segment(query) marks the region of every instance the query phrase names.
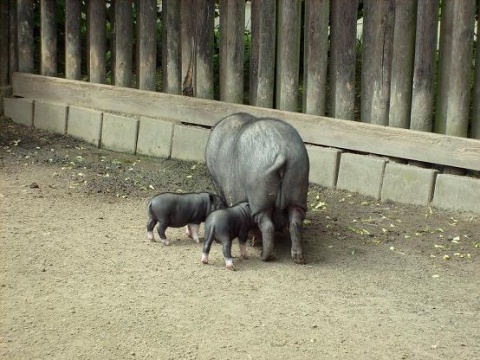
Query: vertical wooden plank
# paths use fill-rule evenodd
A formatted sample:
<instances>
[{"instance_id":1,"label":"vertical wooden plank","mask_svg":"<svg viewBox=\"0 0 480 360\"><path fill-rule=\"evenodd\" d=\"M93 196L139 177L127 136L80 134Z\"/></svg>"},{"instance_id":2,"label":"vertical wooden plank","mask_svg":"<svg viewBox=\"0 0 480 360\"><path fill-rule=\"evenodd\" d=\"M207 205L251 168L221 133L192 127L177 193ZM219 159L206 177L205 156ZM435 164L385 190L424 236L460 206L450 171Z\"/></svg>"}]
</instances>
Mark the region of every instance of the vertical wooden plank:
<instances>
[{"instance_id":1,"label":"vertical wooden plank","mask_svg":"<svg viewBox=\"0 0 480 360\"><path fill-rule=\"evenodd\" d=\"M17 0L17 26L18 30L17 34L18 48L18 70L21 72L34 73L34 60L33 15L33 0Z\"/></svg>"},{"instance_id":2,"label":"vertical wooden plank","mask_svg":"<svg viewBox=\"0 0 480 360\"><path fill-rule=\"evenodd\" d=\"M244 93L244 47L245 25L245 0L220 0L220 100L232 103L243 103Z\"/></svg>"},{"instance_id":3,"label":"vertical wooden plank","mask_svg":"<svg viewBox=\"0 0 480 360\"><path fill-rule=\"evenodd\" d=\"M277 33L282 35L277 38L277 55L276 78L276 108L281 110L290 111L298 111L299 64L300 56L301 20L301 1L295 0L279 0L278 11L278 29Z\"/></svg>"},{"instance_id":4,"label":"vertical wooden plank","mask_svg":"<svg viewBox=\"0 0 480 360\"><path fill-rule=\"evenodd\" d=\"M475 62L476 66L475 77L475 82L473 96L473 109L472 116L471 137L473 138L480 139L480 1L477 5L477 10L476 47L476 55Z\"/></svg>"},{"instance_id":5,"label":"vertical wooden plank","mask_svg":"<svg viewBox=\"0 0 480 360\"><path fill-rule=\"evenodd\" d=\"M215 4L215 0L197 0L196 9L196 44L195 67L194 73L195 81L195 96L198 97L208 99L213 99L214 95L213 72L214 18Z\"/></svg>"},{"instance_id":6,"label":"vertical wooden plank","mask_svg":"<svg viewBox=\"0 0 480 360\"><path fill-rule=\"evenodd\" d=\"M87 67L89 75L89 81L97 83L105 83L106 77L106 26L106 7L105 0L88 0L87 28L88 32L87 37Z\"/></svg>"},{"instance_id":7,"label":"vertical wooden plank","mask_svg":"<svg viewBox=\"0 0 480 360\"><path fill-rule=\"evenodd\" d=\"M350 120L354 120L355 98L356 45L357 17L357 10L358 2L350 0L337 0L332 1L331 22L330 78L330 90L329 109L331 117Z\"/></svg>"},{"instance_id":8,"label":"vertical wooden plank","mask_svg":"<svg viewBox=\"0 0 480 360\"><path fill-rule=\"evenodd\" d=\"M8 49L9 57L9 83L13 82L12 81L12 76L14 72L18 71L18 36L17 7L17 0L8 0L9 8L9 45Z\"/></svg>"},{"instance_id":9,"label":"vertical wooden plank","mask_svg":"<svg viewBox=\"0 0 480 360\"><path fill-rule=\"evenodd\" d=\"M41 0L40 6L41 18L40 32L41 54L41 62L40 71L41 75L50 76L55 76L57 73L57 44L56 9L56 0Z\"/></svg>"},{"instance_id":10,"label":"vertical wooden plank","mask_svg":"<svg viewBox=\"0 0 480 360\"><path fill-rule=\"evenodd\" d=\"M180 18L180 2L177 0L162 0L163 24L163 39L162 43L163 47L162 56L162 67L163 75L162 88L164 92L175 94L181 94L181 41Z\"/></svg>"},{"instance_id":11,"label":"vertical wooden plank","mask_svg":"<svg viewBox=\"0 0 480 360\"><path fill-rule=\"evenodd\" d=\"M394 0L364 0L364 19L362 59L362 87L361 121L381 125L388 125L388 116L390 92L390 88L394 19Z\"/></svg>"},{"instance_id":12,"label":"vertical wooden plank","mask_svg":"<svg viewBox=\"0 0 480 360\"><path fill-rule=\"evenodd\" d=\"M410 128L415 130L432 132L433 122L434 88L435 78L437 39L439 0L423 0L418 3L416 27L416 34L413 78Z\"/></svg>"},{"instance_id":13,"label":"vertical wooden plank","mask_svg":"<svg viewBox=\"0 0 480 360\"><path fill-rule=\"evenodd\" d=\"M194 66L193 61L194 48L195 28L195 0L181 0L180 3L181 8L180 12L181 26L181 49L182 74L181 76L183 82L187 76L187 73L191 62L192 70Z\"/></svg>"},{"instance_id":14,"label":"vertical wooden plank","mask_svg":"<svg viewBox=\"0 0 480 360\"><path fill-rule=\"evenodd\" d=\"M132 67L133 51L132 47L133 43L133 29L132 8L132 4L130 0L116 0L114 3L114 16L113 39L114 43L113 52L113 84L117 86L129 87L132 86Z\"/></svg>"},{"instance_id":15,"label":"vertical wooden plank","mask_svg":"<svg viewBox=\"0 0 480 360\"><path fill-rule=\"evenodd\" d=\"M9 45L9 5L8 1L1 1L0 4L0 87L3 87L9 84Z\"/></svg>"},{"instance_id":16,"label":"vertical wooden plank","mask_svg":"<svg viewBox=\"0 0 480 360\"><path fill-rule=\"evenodd\" d=\"M79 80L81 76L81 56L80 33L80 14L81 16L80 2L76 0L66 0L65 5L65 74L67 79Z\"/></svg>"},{"instance_id":17,"label":"vertical wooden plank","mask_svg":"<svg viewBox=\"0 0 480 360\"><path fill-rule=\"evenodd\" d=\"M252 0L251 8L252 24L251 57L250 64L251 62L249 92L250 96L249 101L250 105L262 107L272 108L274 100L275 64L276 38L276 0Z\"/></svg>"},{"instance_id":18,"label":"vertical wooden plank","mask_svg":"<svg viewBox=\"0 0 480 360\"><path fill-rule=\"evenodd\" d=\"M439 86L435 126L435 131L449 135L467 137L468 123L470 88L472 65L473 36L475 13L475 0L456 1L452 0L442 0L442 15L440 39L440 53Z\"/></svg>"},{"instance_id":19,"label":"vertical wooden plank","mask_svg":"<svg viewBox=\"0 0 480 360\"><path fill-rule=\"evenodd\" d=\"M137 68L137 85L139 89L155 91L156 87L156 32L157 10L157 2L154 0L137 0L137 54L136 58Z\"/></svg>"},{"instance_id":20,"label":"vertical wooden plank","mask_svg":"<svg viewBox=\"0 0 480 360\"><path fill-rule=\"evenodd\" d=\"M413 68L414 59L417 0L396 0L395 5L395 20L393 42L392 73L390 96L389 121L389 126L405 128L409 128L410 124L410 119L412 88Z\"/></svg>"},{"instance_id":21,"label":"vertical wooden plank","mask_svg":"<svg viewBox=\"0 0 480 360\"><path fill-rule=\"evenodd\" d=\"M329 0L305 0L305 7L304 49L304 76L303 85L304 89L303 100L303 113L325 116L327 73L328 55L328 30L330 9Z\"/></svg>"}]
</instances>

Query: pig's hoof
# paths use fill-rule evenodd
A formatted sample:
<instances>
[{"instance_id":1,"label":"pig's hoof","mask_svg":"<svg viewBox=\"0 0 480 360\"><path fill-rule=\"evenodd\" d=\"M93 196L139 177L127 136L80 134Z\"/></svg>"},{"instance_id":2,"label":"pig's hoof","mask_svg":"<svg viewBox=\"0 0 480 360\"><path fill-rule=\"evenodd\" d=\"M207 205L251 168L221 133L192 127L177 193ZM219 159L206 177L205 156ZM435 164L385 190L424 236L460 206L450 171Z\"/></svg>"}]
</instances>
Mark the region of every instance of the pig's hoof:
<instances>
[{"instance_id":1,"label":"pig's hoof","mask_svg":"<svg viewBox=\"0 0 480 360\"><path fill-rule=\"evenodd\" d=\"M270 253L271 254L264 254L262 251L261 256L261 260L264 261L271 261L275 260L275 256L274 255Z\"/></svg>"},{"instance_id":2,"label":"pig's hoof","mask_svg":"<svg viewBox=\"0 0 480 360\"><path fill-rule=\"evenodd\" d=\"M202 253L202 258L201 260L203 264L208 264L208 255Z\"/></svg>"},{"instance_id":3,"label":"pig's hoof","mask_svg":"<svg viewBox=\"0 0 480 360\"><path fill-rule=\"evenodd\" d=\"M244 254L240 256L241 258L245 260L249 259L249 258L247 254Z\"/></svg>"},{"instance_id":4,"label":"pig's hoof","mask_svg":"<svg viewBox=\"0 0 480 360\"><path fill-rule=\"evenodd\" d=\"M163 245L168 246L170 243L168 240L162 240Z\"/></svg>"},{"instance_id":5,"label":"pig's hoof","mask_svg":"<svg viewBox=\"0 0 480 360\"><path fill-rule=\"evenodd\" d=\"M199 238L194 238L194 242L198 244L199 242L200 244L200 242Z\"/></svg>"},{"instance_id":6,"label":"pig's hoof","mask_svg":"<svg viewBox=\"0 0 480 360\"><path fill-rule=\"evenodd\" d=\"M236 270L234 266L232 265L227 265L226 268L227 270L234 271Z\"/></svg>"},{"instance_id":7,"label":"pig's hoof","mask_svg":"<svg viewBox=\"0 0 480 360\"><path fill-rule=\"evenodd\" d=\"M305 259L303 253L296 253L292 252L292 258L295 263L300 264L305 264Z\"/></svg>"}]
</instances>

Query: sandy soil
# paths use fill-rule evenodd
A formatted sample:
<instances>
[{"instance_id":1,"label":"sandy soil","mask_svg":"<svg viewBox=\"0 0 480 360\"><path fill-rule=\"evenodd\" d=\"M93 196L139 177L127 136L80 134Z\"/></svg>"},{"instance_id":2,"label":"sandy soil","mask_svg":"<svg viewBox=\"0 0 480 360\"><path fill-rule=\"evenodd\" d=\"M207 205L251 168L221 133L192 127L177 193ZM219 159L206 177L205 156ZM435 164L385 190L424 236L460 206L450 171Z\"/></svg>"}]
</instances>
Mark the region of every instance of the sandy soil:
<instances>
[{"instance_id":1,"label":"sandy soil","mask_svg":"<svg viewBox=\"0 0 480 360\"><path fill-rule=\"evenodd\" d=\"M309 195L310 209L304 232L307 265L296 265L289 258L290 239L279 236L276 243L277 262L263 262L259 259L261 244L248 245L250 259L241 261L236 240L234 246L236 272L225 270L220 246L213 245L209 266L201 263L201 246L185 236L183 229L167 229L172 244L167 247L146 240L146 203L156 192L212 190L204 165L120 154L92 147L77 140L15 125L4 118L0 121L0 359L405 359L480 359L480 218L472 214L448 212L432 208L380 203L370 198L311 186Z\"/></svg>"}]
</instances>

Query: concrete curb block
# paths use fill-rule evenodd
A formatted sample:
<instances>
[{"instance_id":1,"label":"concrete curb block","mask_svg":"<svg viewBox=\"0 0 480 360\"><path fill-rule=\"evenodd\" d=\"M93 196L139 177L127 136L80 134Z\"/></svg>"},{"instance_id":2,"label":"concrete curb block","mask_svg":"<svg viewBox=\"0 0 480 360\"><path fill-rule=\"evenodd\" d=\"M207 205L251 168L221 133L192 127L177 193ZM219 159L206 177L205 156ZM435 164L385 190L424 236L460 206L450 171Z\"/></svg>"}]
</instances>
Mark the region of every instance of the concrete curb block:
<instances>
[{"instance_id":1,"label":"concrete curb block","mask_svg":"<svg viewBox=\"0 0 480 360\"><path fill-rule=\"evenodd\" d=\"M68 116L68 120L67 133L72 136L79 138L98 147L100 146L102 126L102 112L94 110L70 106Z\"/></svg>"},{"instance_id":2,"label":"concrete curb block","mask_svg":"<svg viewBox=\"0 0 480 360\"><path fill-rule=\"evenodd\" d=\"M380 199L380 195L383 179L386 160L369 156L347 153L342 153L341 155L339 171L337 184L337 188L358 193Z\"/></svg>"},{"instance_id":3,"label":"concrete curb block","mask_svg":"<svg viewBox=\"0 0 480 360\"><path fill-rule=\"evenodd\" d=\"M104 113L103 116L101 143L101 147L102 147L116 151L135 154L137 140L139 120L134 118L126 117L112 114Z\"/></svg>"},{"instance_id":4,"label":"concrete curb block","mask_svg":"<svg viewBox=\"0 0 480 360\"><path fill-rule=\"evenodd\" d=\"M310 165L309 181L325 187L332 188L336 186L337 181L341 150L310 145L306 145L306 148L309 155Z\"/></svg>"},{"instance_id":5,"label":"concrete curb block","mask_svg":"<svg viewBox=\"0 0 480 360\"><path fill-rule=\"evenodd\" d=\"M67 112L68 106L64 104L46 103L48 102L38 101L36 99L34 107L34 126L42 129L62 134L66 134L67 128Z\"/></svg>"},{"instance_id":6,"label":"concrete curb block","mask_svg":"<svg viewBox=\"0 0 480 360\"><path fill-rule=\"evenodd\" d=\"M33 125L34 99L18 98L4 98L4 115L12 119L16 123L24 125L31 127Z\"/></svg>"},{"instance_id":7,"label":"concrete curb block","mask_svg":"<svg viewBox=\"0 0 480 360\"><path fill-rule=\"evenodd\" d=\"M151 156L168 158L171 156L172 146L172 142L174 127L174 122L150 118L141 116L140 118L138 138L136 151L139 154Z\"/></svg>"},{"instance_id":8,"label":"concrete curb block","mask_svg":"<svg viewBox=\"0 0 480 360\"><path fill-rule=\"evenodd\" d=\"M390 162L386 164L381 195L381 201L393 201L403 203L418 205L428 205L432 199L437 171L432 169L426 169L413 166L398 164Z\"/></svg>"},{"instance_id":9,"label":"concrete curb block","mask_svg":"<svg viewBox=\"0 0 480 360\"><path fill-rule=\"evenodd\" d=\"M437 177L433 201L431 205L441 208L452 210L468 211L480 213L480 179L477 179L463 176L444 174L439 174Z\"/></svg>"},{"instance_id":10,"label":"concrete curb block","mask_svg":"<svg viewBox=\"0 0 480 360\"><path fill-rule=\"evenodd\" d=\"M205 152L206 146L210 132L210 130L205 128L175 124L172 145L172 150L171 154L172 158L183 160L205 162Z\"/></svg>"}]
</instances>

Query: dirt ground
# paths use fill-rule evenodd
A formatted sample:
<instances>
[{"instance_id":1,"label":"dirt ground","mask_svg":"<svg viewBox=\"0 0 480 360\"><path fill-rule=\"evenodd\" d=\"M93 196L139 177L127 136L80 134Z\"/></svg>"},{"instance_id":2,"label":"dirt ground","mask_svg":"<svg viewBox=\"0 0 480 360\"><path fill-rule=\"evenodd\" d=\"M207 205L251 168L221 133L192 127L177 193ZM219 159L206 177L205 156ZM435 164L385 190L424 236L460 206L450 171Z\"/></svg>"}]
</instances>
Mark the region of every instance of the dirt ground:
<instances>
[{"instance_id":1,"label":"dirt ground","mask_svg":"<svg viewBox=\"0 0 480 360\"><path fill-rule=\"evenodd\" d=\"M263 263L259 258L261 247L258 242L248 246L250 259L241 261L236 240L234 246L235 272L225 270L220 245L213 245L209 266L201 263L201 246L185 236L184 229L167 229L172 244L168 247L146 240L146 203L156 192L213 190L203 164L121 154L95 148L78 140L16 125L6 119L0 119L0 313L1 336L0 359L379 359L480 359L480 218L472 214L448 212L433 208L381 203L358 195L310 186L309 210L304 228L306 265L295 265L289 257L290 239L279 236L276 243L277 261Z\"/></svg>"}]
</instances>

